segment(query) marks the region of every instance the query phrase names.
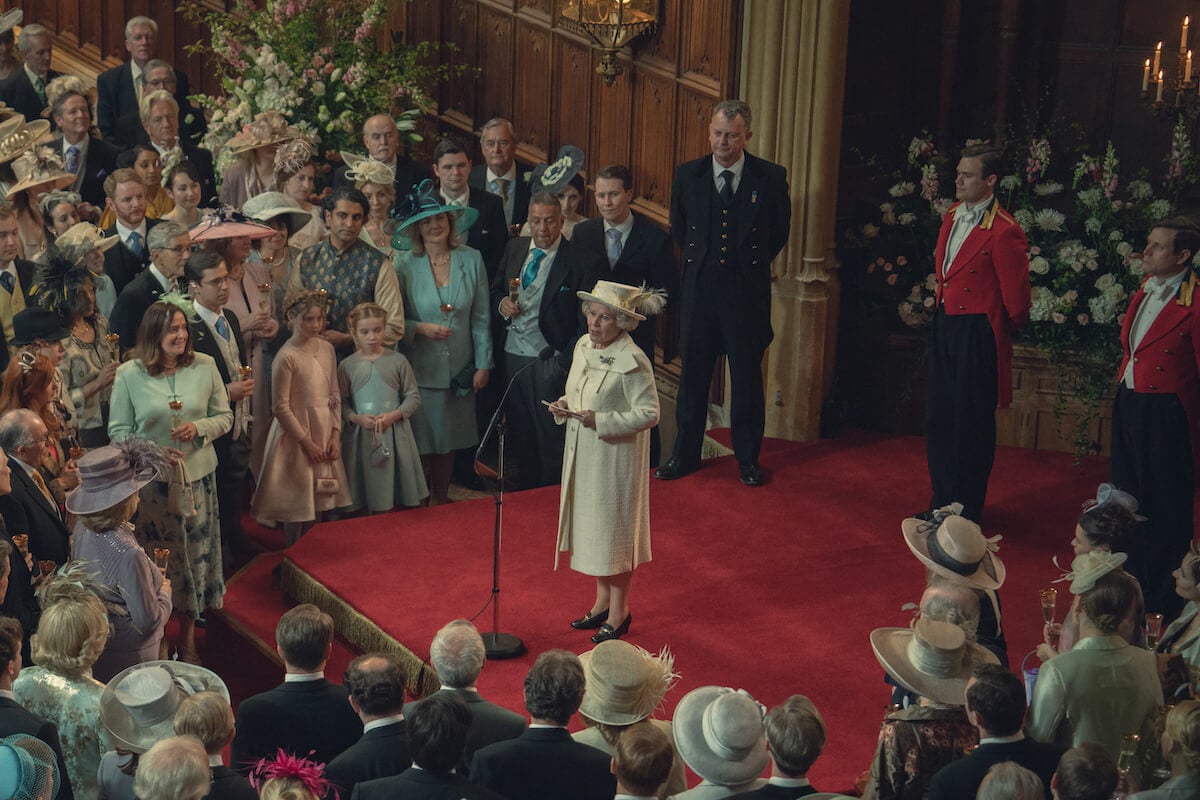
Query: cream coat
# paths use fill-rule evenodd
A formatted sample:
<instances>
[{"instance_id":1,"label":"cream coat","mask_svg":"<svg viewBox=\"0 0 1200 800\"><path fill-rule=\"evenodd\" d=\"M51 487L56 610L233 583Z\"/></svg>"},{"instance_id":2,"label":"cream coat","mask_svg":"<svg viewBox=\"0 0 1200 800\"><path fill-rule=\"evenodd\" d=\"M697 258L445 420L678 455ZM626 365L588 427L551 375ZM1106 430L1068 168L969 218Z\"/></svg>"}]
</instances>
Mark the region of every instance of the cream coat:
<instances>
[{"instance_id":1,"label":"cream coat","mask_svg":"<svg viewBox=\"0 0 1200 800\"><path fill-rule=\"evenodd\" d=\"M649 513L649 431L659 420L659 404L651 363L625 331L605 349L594 349L587 334L577 341L564 395L559 403L574 411L595 411L596 430L586 428L577 419L567 419L561 488L558 550L571 552L571 568L586 575L603 576L622 574L651 559Z\"/></svg>"}]
</instances>

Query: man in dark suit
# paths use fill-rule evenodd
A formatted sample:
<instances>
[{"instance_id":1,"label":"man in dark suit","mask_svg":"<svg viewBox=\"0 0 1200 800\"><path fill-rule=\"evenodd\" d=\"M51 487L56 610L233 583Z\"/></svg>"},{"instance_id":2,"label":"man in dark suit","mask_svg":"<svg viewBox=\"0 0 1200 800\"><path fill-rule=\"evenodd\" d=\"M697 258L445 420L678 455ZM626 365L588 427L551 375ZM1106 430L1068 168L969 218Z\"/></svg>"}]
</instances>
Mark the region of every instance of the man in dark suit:
<instances>
[{"instance_id":1,"label":"man in dark suit","mask_svg":"<svg viewBox=\"0 0 1200 800\"><path fill-rule=\"evenodd\" d=\"M207 207L217 199L213 155L209 150L192 144L180 138L180 105L170 92L160 89L150 91L142 98L139 108L142 129L138 143L151 145L162 155L177 146L184 157L195 166L201 177L201 207Z\"/></svg>"},{"instance_id":2,"label":"man in dark suit","mask_svg":"<svg viewBox=\"0 0 1200 800\"><path fill-rule=\"evenodd\" d=\"M582 701L585 685L583 669L576 655L563 650L550 650L540 654L524 679L525 704L534 725L518 738L489 745L476 752L470 768L471 781L497 792L510 800L540 800L544 798L569 797L579 800L611 800L617 787L610 771L611 759L606 753L573 740L566 727Z\"/></svg>"},{"instance_id":3,"label":"man in dark suit","mask_svg":"<svg viewBox=\"0 0 1200 800\"><path fill-rule=\"evenodd\" d=\"M187 227L172 221L163 221L151 228L147 235L147 245L150 256L150 265L130 281L119 294L110 319L110 330L120 336L120 349L123 353L136 345L136 334L145 313L162 294L177 288L177 282L183 275L185 262L189 254L190 237Z\"/></svg>"},{"instance_id":4,"label":"man in dark suit","mask_svg":"<svg viewBox=\"0 0 1200 800\"><path fill-rule=\"evenodd\" d=\"M35 465L41 464L47 450L48 433L45 424L37 414L27 409L13 409L0 417L0 447L8 456L8 465L11 471L12 492L0 498L0 513L8 524L10 534L27 534L29 550L35 561L52 560L60 566L68 561L69 533L57 502L52 496L45 480ZM62 475L64 491L75 487L79 482L77 470L65 468Z\"/></svg>"},{"instance_id":5,"label":"man in dark suit","mask_svg":"<svg viewBox=\"0 0 1200 800\"><path fill-rule=\"evenodd\" d=\"M397 775L357 784L350 796L350 800L389 800L400 797L410 800L448 800L452 798L466 800L501 800L501 796L487 789L469 782L462 774L455 771L471 722L472 713L461 699L451 694L438 693L419 704L409 720L410 740L414 765Z\"/></svg>"},{"instance_id":6,"label":"man in dark suit","mask_svg":"<svg viewBox=\"0 0 1200 800\"><path fill-rule=\"evenodd\" d=\"M156 59L158 25L154 19L138 15L127 22L125 28L125 46L131 60L97 75L97 106L98 126L104 138L122 149L137 144L140 97L159 87L150 84L148 72L149 62ZM188 109L190 89L187 74L173 68L174 78L173 85L170 89L181 109ZM184 138L193 143L193 134L200 132L183 125ZM193 114L199 118L203 115Z\"/></svg>"},{"instance_id":7,"label":"man in dark suit","mask_svg":"<svg viewBox=\"0 0 1200 800\"><path fill-rule=\"evenodd\" d=\"M75 181L68 188L80 194L83 200L98 208L103 208L105 198L103 184L105 177L116 169L117 148L104 140L90 135L92 120L89 102L86 96L72 89L60 93L51 109L51 116L61 135L47 145L62 158L67 172L75 175Z\"/></svg>"},{"instance_id":8,"label":"man in dark suit","mask_svg":"<svg viewBox=\"0 0 1200 800\"><path fill-rule=\"evenodd\" d=\"M1200 230L1192 220L1178 217L1157 222L1150 231L1141 261L1145 280L1131 299L1119 335L1124 356L1118 372L1119 384L1113 407L1111 482L1139 499L1138 513L1146 517L1130 550L1127 568L1144 589L1146 609L1173 619L1185 601L1175 592L1171 572L1179 566L1192 541L1195 485L1200 477L1200 437L1196 433L1200 420L1200 309L1195 288L1200 282L1194 268L1189 268L1200 249Z\"/></svg>"},{"instance_id":9,"label":"man in dark suit","mask_svg":"<svg viewBox=\"0 0 1200 800\"><path fill-rule=\"evenodd\" d=\"M25 661L30 659L30 638L26 631L30 634L36 629L40 616L40 606L35 595L31 573L32 557L22 553L13 540L9 530L9 521L0 508L0 618L9 617L18 622L22 632L22 643L19 648ZM11 493L12 470L8 465L7 455L0 449L0 497ZM23 519L14 521L24 525Z\"/></svg>"},{"instance_id":10,"label":"man in dark suit","mask_svg":"<svg viewBox=\"0 0 1200 800\"><path fill-rule=\"evenodd\" d=\"M386 165L393 171L395 197L392 208L398 208L405 198L419 182L427 178L428 168L402 154L399 133L394 118L386 114L380 114L368 118L363 125L362 140L370 158ZM333 184L335 188L342 186L353 186L353 182L346 177L348 166L343 164L335 171Z\"/></svg>"},{"instance_id":11,"label":"man in dark suit","mask_svg":"<svg viewBox=\"0 0 1200 800\"><path fill-rule=\"evenodd\" d=\"M411 766L409 739L403 711L406 674L397 656L389 653L370 653L356 658L350 662L344 676L344 684L349 693L350 705L363 723L363 734L361 739L329 763L326 769L326 777L338 787L343 797L349 797L358 783L398 775Z\"/></svg>"},{"instance_id":12,"label":"man in dark suit","mask_svg":"<svg viewBox=\"0 0 1200 800\"><path fill-rule=\"evenodd\" d=\"M11 688L22 667L22 627L16 619L0 616L0 739L16 734L30 735L46 743L53 751L56 757L59 772L61 776L67 775L56 724L32 714L15 701ZM60 788L56 800L73 800L74 795L69 781L64 778L60 782Z\"/></svg>"},{"instance_id":13,"label":"man in dark suit","mask_svg":"<svg viewBox=\"0 0 1200 800\"><path fill-rule=\"evenodd\" d=\"M507 410L510 438L520 472L518 480L522 489L555 484L560 480L565 431L541 405L541 400L553 401L562 396L575 342L586 329L576 291L591 291L604 264L599 256L574 245L561 235L563 224L561 205L553 194L539 193L530 200L529 215L532 237L520 237L509 241L491 291L501 317L508 322L504 345L504 361L508 376L516 376L523 367L533 365L520 374L510 393ZM510 296L510 280L519 280L520 289L515 302Z\"/></svg>"},{"instance_id":14,"label":"man in dark suit","mask_svg":"<svg viewBox=\"0 0 1200 800\"><path fill-rule=\"evenodd\" d=\"M757 460L766 423L761 366L762 357L773 336L771 324L771 262L787 242L790 230L791 206L785 168L744 152L752 135L750 107L740 101L728 100L715 104L709 128L711 154L679 166L671 190L671 231L683 254L681 309L681 347L683 362L677 401L677 433L672 457L655 473L660 480L681 477L699 468L713 369L721 352L727 356L730 373L732 443L743 484L760 486L765 479Z\"/></svg>"},{"instance_id":15,"label":"man in dark suit","mask_svg":"<svg viewBox=\"0 0 1200 800\"><path fill-rule=\"evenodd\" d=\"M18 258L21 251L19 227L15 212L10 205L0 203L0 324L6 345L3 362L6 368L8 361L7 356L15 351L13 321L14 316L26 307L28 295L36 266L33 262Z\"/></svg>"},{"instance_id":16,"label":"man in dark suit","mask_svg":"<svg viewBox=\"0 0 1200 800\"><path fill-rule=\"evenodd\" d=\"M807 778L807 773L822 751L826 738L825 725L813 702L803 695L792 695L783 703L771 709L764 721L772 767L768 785L755 790L738 794L733 797L758 800L790 800L817 793Z\"/></svg>"},{"instance_id":17,"label":"man in dark suit","mask_svg":"<svg viewBox=\"0 0 1200 800\"><path fill-rule=\"evenodd\" d=\"M519 737L526 728L526 719L519 714L483 699L476 688L476 682L486 662L485 646L475 626L466 619L455 619L437 632L430 646L430 663L437 675L441 686L438 693L454 695L466 703L471 712L471 721L458 770L460 774L466 774L472 757L477 750L493 743ZM404 715L409 719L422 700L404 705Z\"/></svg>"},{"instance_id":18,"label":"man in dark suit","mask_svg":"<svg viewBox=\"0 0 1200 800\"><path fill-rule=\"evenodd\" d=\"M1005 164L1003 151L989 144L964 148L957 167L956 194L958 201L943 218L935 254L936 304L929 349L927 399L925 417L927 458L932 490L929 510L936 510L957 501L963 504L962 516L980 522L995 451L995 410L1009 405L1012 394L1012 338L1028 317L1031 297L1027 240L1018 222L1000 206L992 191Z\"/></svg>"},{"instance_id":19,"label":"man in dark suit","mask_svg":"<svg viewBox=\"0 0 1200 800\"><path fill-rule=\"evenodd\" d=\"M50 68L52 57L53 33L39 23L24 26L17 40L17 46L21 53L24 65L7 78L0 82L0 99L10 108L24 115L28 121L39 119L47 106L45 88L48 83L61 74Z\"/></svg>"},{"instance_id":20,"label":"man in dark suit","mask_svg":"<svg viewBox=\"0 0 1200 800\"><path fill-rule=\"evenodd\" d=\"M469 182L471 187L488 192L501 198L503 205L506 223L511 231L518 231L526 221L531 197L531 188L529 182L519 177L515 157L517 142L512 122L502 118L493 118L483 125L480 136L480 144L485 163L474 166L470 171Z\"/></svg>"},{"instance_id":21,"label":"man in dark suit","mask_svg":"<svg viewBox=\"0 0 1200 800\"><path fill-rule=\"evenodd\" d=\"M572 234L572 242L605 258L611 273L606 279L632 286L646 285L666 292L670 302L677 300L678 284L670 238L663 230L643 216L633 213L630 208L633 197L633 176L627 166L613 165L602 168L596 175L594 194L601 218L586 220L577 224ZM631 332L631 336L650 360L654 360L657 320L651 317ZM651 466L657 466L660 460L661 444L658 426L651 429Z\"/></svg>"},{"instance_id":22,"label":"man in dark suit","mask_svg":"<svg viewBox=\"0 0 1200 800\"><path fill-rule=\"evenodd\" d=\"M291 609L282 616L276 628L277 651L284 661L286 673L284 682L275 688L243 700L237 710L235 735L231 745L231 766L245 772L262 757L273 757L279 747L290 753L313 754L307 757L326 764L355 743L362 735L362 724L349 705L347 689L325 679L323 671L331 650L334 631L332 618L311 604L303 604Z\"/></svg>"},{"instance_id":23,"label":"man in dark suit","mask_svg":"<svg viewBox=\"0 0 1200 800\"><path fill-rule=\"evenodd\" d=\"M241 509L249 466L252 436L252 422L250 418L250 400L254 387L254 380L241 378L239 370L250 362L237 316L223 314L223 308L229 299L231 286L226 265L216 252L201 250L188 256L184 266L184 279L194 303L198 320L189 321L189 332L194 349L213 358L228 392L230 406L234 411L234 423L229 433L216 439L213 444L218 461L216 484L226 571L231 572L235 564L246 559L250 552L241 524ZM279 322L269 318L261 333L269 340L279 333Z\"/></svg>"},{"instance_id":24,"label":"man in dark suit","mask_svg":"<svg viewBox=\"0 0 1200 800\"><path fill-rule=\"evenodd\" d=\"M965 704L968 719L979 730L980 746L965 757L952 762L933 776L927 797L931 800L953 800L975 796L982 780L992 766L1002 762L1011 761L1034 772L1042 781L1046 800L1051 798L1050 784L1063 750L1055 745L1039 742L1025 736L1022 731L1027 706L1024 684L1020 678L998 664L984 664L976 668L966 687Z\"/></svg>"},{"instance_id":25,"label":"man in dark suit","mask_svg":"<svg viewBox=\"0 0 1200 800\"><path fill-rule=\"evenodd\" d=\"M475 208L479 213L479 217L469 231L466 244L480 252L486 269L489 282L493 280L498 269L499 262L509 237L509 229L505 220L503 204L499 197L481 189L469 185L468 178L471 168L471 163L464 145L453 137L446 137L439 142L434 152L434 174L438 181L443 201L448 205Z\"/></svg>"},{"instance_id":26,"label":"man in dark suit","mask_svg":"<svg viewBox=\"0 0 1200 800\"><path fill-rule=\"evenodd\" d=\"M118 235L121 242L104 252L104 272L113 282L114 287L119 295L132 280L147 267L150 261L150 251L147 243L148 230L159 224L161 220L146 218L145 187L137 173L131 169L117 169L105 179L104 184L107 205L115 211L116 223L104 231L106 236Z\"/></svg>"}]
</instances>

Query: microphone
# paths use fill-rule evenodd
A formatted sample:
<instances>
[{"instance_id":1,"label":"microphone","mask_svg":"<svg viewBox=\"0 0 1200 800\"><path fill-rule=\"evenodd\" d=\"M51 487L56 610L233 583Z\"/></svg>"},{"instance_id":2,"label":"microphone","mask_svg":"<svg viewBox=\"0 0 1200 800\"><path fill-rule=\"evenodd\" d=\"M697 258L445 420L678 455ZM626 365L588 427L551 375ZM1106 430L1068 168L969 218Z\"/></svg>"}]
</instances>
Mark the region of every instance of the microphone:
<instances>
[{"instance_id":1,"label":"microphone","mask_svg":"<svg viewBox=\"0 0 1200 800\"><path fill-rule=\"evenodd\" d=\"M536 359L531 361L519 369L511 376L501 397L499 403L488 424L482 436L475 455L475 471L477 475L493 478L497 477L496 473L481 461L482 454L491 436L504 409L507 398L518 377L524 372L538 363L550 361L556 356L557 352L553 346L547 346L540 351Z\"/></svg>"}]
</instances>

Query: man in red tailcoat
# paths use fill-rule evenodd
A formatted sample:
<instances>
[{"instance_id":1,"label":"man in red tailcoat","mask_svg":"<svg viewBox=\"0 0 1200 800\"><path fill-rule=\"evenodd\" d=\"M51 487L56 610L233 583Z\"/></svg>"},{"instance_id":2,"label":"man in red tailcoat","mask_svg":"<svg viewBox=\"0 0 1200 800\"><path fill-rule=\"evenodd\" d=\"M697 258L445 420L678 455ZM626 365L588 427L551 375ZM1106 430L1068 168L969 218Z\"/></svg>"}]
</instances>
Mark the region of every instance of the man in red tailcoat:
<instances>
[{"instance_id":1,"label":"man in red tailcoat","mask_svg":"<svg viewBox=\"0 0 1200 800\"><path fill-rule=\"evenodd\" d=\"M956 204L945 214L935 253L936 298L929 357L929 380L925 421L928 465L932 484L931 508L936 509L956 501L963 503L963 516L978 522L982 514L995 448L995 409L1011 404L1012 336L1028 318L1031 296L1026 237L1014 218L1000 206L993 193L1003 161L1003 151L990 145L975 145L963 149L956 173Z\"/></svg>"},{"instance_id":2,"label":"man in red tailcoat","mask_svg":"<svg viewBox=\"0 0 1200 800\"><path fill-rule=\"evenodd\" d=\"M1140 501L1139 513L1147 518L1132 547L1126 567L1139 581L1144 591L1147 610L1173 617L1183 606L1170 575L1187 552L1193 536L1193 497L1200 437L1196 432L1200 416L1200 308L1194 307L1198 281L1191 262L1200 248L1200 228L1190 219L1178 217L1154 224L1141 260L1146 280L1132 297L1120 331L1123 357L1118 376L1120 382L1113 408L1111 482Z\"/></svg>"}]
</instances>

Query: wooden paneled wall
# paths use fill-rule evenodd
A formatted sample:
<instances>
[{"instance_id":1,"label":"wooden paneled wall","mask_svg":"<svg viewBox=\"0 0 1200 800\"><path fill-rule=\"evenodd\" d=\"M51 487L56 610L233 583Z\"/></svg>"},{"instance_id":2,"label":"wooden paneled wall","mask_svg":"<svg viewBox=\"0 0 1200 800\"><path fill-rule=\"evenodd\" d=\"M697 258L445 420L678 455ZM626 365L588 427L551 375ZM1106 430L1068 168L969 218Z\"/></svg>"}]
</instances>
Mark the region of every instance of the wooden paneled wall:
<instances>
[{"instance_id":1,"label":"wooden paneled wall","mask_svg":"<svg viewBox=\"0 0 1200 800\"><path fill-rule=\"evenodd\" d=\"M185 47L196 41L200 33L176 9L175 0L21 0L25 24L38 23L57 33L54 60L55 67L62 71L89 77L128 59L124 44L124 27L127 19L140 15L155 19L159 26L158 55L187 73L193 90L199 92L213 92L218 88L198 57L186 55ZM215 11L225 11L225 0L201 0L202 5Z\"/></svg>"},{"instance_id":2,"label":"wooden paneled wall","mask_svg":"<svg viewBox=\"0 0 1200 800\"><path fill-rule=\"evenodd\" d=\"M514 121L519 142L517 159L527 165L553 158L562 144L574 144L586 152L585 174L611 162L628 164L635 175L635 209L665 224L668 212L670 183L676 164L707 152L707 123L710 104L735 93L740 0L661 0L661 24L655 36L629 47L618 57L625 71L609 88L595 71L601 57L587 38L563 28L559 19L566 0L415 0L396 9L397 23L408 41L444 41L454 43L459 52L443 54L448 62L478 66L478 73L446 83L439 95L439 116L443 127L474 139L484 121L500 115Z\"/></svg>"}]
</instances>

